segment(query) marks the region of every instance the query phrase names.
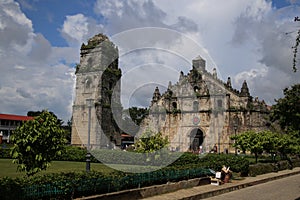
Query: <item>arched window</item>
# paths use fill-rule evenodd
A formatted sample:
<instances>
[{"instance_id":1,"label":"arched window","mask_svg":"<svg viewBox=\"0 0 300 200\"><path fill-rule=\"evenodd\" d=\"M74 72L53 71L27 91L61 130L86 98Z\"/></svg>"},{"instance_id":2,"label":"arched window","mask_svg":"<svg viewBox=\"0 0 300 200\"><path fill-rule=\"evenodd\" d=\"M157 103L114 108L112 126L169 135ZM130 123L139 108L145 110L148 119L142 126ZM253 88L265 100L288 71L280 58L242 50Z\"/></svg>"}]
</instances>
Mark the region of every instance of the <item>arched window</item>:
<instances>
[{"instance_id":1,"label":"arched window","mask_svg":"<svg viewBox=\"0 0 300 200\"><path fill-rule=\"evenodd\" d=\"M84 83L84 90L89 90L91 88L92 84L92 80L90 76L89 76L85 78Z\"/></svg>"},{"instance_id":2,"label":"arched window","mask_svg":"<svg viewBox=\"0 0 300 200\"><path fill-rule=\"evenodd\" d=\"M177 103L175 102L173 102L172 105L174 109L177 109Z\"/></svg>"},{"instance_id":3,"label":"arched window","mask_svg":"<svg viewBox=\"0 0 300 200\"><path fill-rule=\"evenodd\" d=\"M199 92L199 90L198 86L195 86L194 88L194 92Z\"/></svg>"},{"instance_id":4,"label":"arched window","mask_svg":"<svg viewBox=\"0 0 300 200\"><path fill-rule=\"evenodd\" d=\"M218 108L222 108L223 107L223 103L222 100L218 100L217 103Z\"/></svg>"},{"instance_id":5,"label":"arched window","mask_svg":"<svg viewBox=\"0 0 300 200\"><path fill-rule=\"evenodd\" d=\"M110 90L113 89L113 83L111 82L109 82L109 88Z\"/></svg>"}]
</instances>

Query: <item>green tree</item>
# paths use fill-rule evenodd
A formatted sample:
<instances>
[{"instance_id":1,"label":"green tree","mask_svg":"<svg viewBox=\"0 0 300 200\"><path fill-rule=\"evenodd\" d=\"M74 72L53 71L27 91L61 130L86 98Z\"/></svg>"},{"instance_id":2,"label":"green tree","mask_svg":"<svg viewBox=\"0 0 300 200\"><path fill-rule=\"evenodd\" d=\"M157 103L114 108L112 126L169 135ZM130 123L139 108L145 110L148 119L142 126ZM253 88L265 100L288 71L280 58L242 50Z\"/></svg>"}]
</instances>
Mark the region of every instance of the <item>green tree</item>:
<instances>
[{"instance_id":1,"label":"green tree","mask_svg":"<svg viewBox=\"0 0 300 200\"><path fill-rule=\"evenodd\" d=\"M243 152L248 151L249 151L255 155L256 162L257 164L258 156L258 155L262 153L264 148L264 138L260 133L252 131L248 131L244 132L235 136L231 136L231 139L235 140L235 142L233 146L242 150Z\"/></svg>"},{"instance_id":2,"label":"green tree","mask_svg":"<svg viewBox=\"0 0 300 200\"><path fill-rule=\"evenodd\" d=\"M148 115L149 111L147 108L144 108L133 107L123 110L123 113L122 128L124 132L131 135L131 136L135 136L138 132L139 131L139 127L144 118Z\"/></svg>"},{"instance_id":3,"label":"green tree","mask_svg":"<svg viewBox=\"0 0 300 200\"><path fill-rule=\"evenodd\" d=\"M278 133L274 133L270 131L261 131L263 132L259 132L261 139L262 144L263 146L263 150L270 154L271 154L273 160L275 160L276 155L278 151L278 147L280 142L279 138L279 134Z\"/></svg>"},{"instance_id":4,"label":"green tree","mask_svg":"<svg viewBox=\"0 0 300 200\"><path fill-rule=\"evenodd\" d=\"M286 131L299 131L300 129L300 84L296 84L292 86L290 87L292 88L287 88L283 89L284 97L277 100L275 100L276 104L272 106L272 109L270 118L273 123L278 122L281 128Z\"/></svg>"},{"instance_id":5,"label":"green tree","mask_svg":"<svg viewBox=\"0 0 300 200\"><path fill-rule=\"evenodd\" d=\"M127 116L127 117L132 119L132 120L136 125L140 125L143 119L149 114L149 110L146 108L130 107L132 108L126 109L125 108L124 113L128 112L130 116Z\"/></svg>"},{"instance_id":6,"label":"green tree","mask_svg":"<svg viewBox=\"0 0 300 200\"><path fill-rule=\"evenodd\" d=\"M235 144L233 146L241 149L244 151L249 151L254 154L256 158L256 163L257 161L258 155L264 151L271 154L274 161L276 155L279 153L283 159L287 159L288 154L300 154L300 140L298 136L298 132L296 130L291 134L284 134L276 133L269 131L253 132L255 131L247 131L243 133L236 136L233 136L230 138L235 140Z\"/></svg>"},{"instance_id":7,"label":"green tree","mask_svg":"<svg viewBox=\"0 0 300 200\"><path fill-rule=\"evenodd\" d=\"M41 110L43 111L29 111L27 112L27 116L36 117L42 114L45 110ZM61 125L62 127L62 125L64 122L64 121L58 118L53 112L49 111L50 114L57 119L57 123Z\"/></svg>"},{"instance_id":8,"label":"green tree","mask_svg":"<svg viewBox=\"0 0 300 200\"><path fill-rule=\"evenodd\" d=\"M288 154L300 154L300 139L299 135L300 131L290 131L289 134L279 134L279 141L277 145L278 152L280 153L282 158L285 159L286 159Z\"/></svg>"},{"instance_id":9,"label":"green tree","mask_svg":"<svg viewBox=\"0 0 300 200\"><path fill-rule=\"evenodd\" d=\"M64 149L65 141L65 134L59 123L57 118L47 111L43 111L40 115L36 117L32 120L27 121L22 125L15 130L11 140L14 145L11 152L12 158L14 159L13 162L18 164L18 171L25 171L28 176L33 175L38 172L47 168L52 160L56 155L60 155Z\"/></svg>"},{"instance_id":10,"label":"green tree","mask_svg":"<svg viewBox=\"0 0 300 200\"><path fill-rule=\"evenodd\" d=\"M71 140L72 128L72 117L70 121L69 119L66 125L61 125L61 128L64 130L65 134L65 138L67 142L67 144L71 144Z\"/></svg>"},{"instance_id":11,"label":"green tree","mask_svg":"<svg viewBox=\"0 0 300 200\"><path fill-rule=\"evenodd\" d=\"M136 151L142 153L151 153L162 149L166 147L169 143L168 137L163 137L161 132L160 134L160 132L156 134L152 131L150 130L146 130L138 140L135 144L136 148Z\"/></svg>"}]
</instances>

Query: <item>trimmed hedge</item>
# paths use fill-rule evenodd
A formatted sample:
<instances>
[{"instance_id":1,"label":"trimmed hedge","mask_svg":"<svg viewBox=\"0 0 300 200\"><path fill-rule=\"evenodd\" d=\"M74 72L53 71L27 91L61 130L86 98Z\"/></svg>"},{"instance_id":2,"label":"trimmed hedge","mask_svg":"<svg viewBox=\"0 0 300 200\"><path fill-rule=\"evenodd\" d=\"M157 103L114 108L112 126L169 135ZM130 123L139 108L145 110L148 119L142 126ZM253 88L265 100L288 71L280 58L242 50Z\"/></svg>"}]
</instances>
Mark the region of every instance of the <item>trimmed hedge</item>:
<instances>
[{"instance_id":1,"label":"trimmed hedge","mask_svg":"<svg viewBox=\"0 0 300 200\"><path fill-rule=\"evenodd\" d=\"M24 193L23 192L22 188L25 186L23 179L16 178L16 179L8 177L5 177L0 179L0 189L1 199L3 200L20 199L20 194Z\"/></svg>"},{"instance_id":2,"label":"trimmed hedge","mask_svg":"<svg viewBox=\"0 0 300 200\"><path fill-rule=\"evenodd\" d=\"M61 155L57 156L56 156L54 160L65 161L72 161L85 162L86 158L85 159L87 152L86 148L79 147L75 146L67 146L66 145L65 150Z\"/></svg>"},{"instance_id":3,"label":"trimmed hedge","mask_svg":"<svg viewBox=\"0 0 300 200\"><path fill-rule=\"evenodd\" d=\"M0 148L0 158L11 158L10 151L12 150L9 148Z\"/></svg>"},{"instance_id":4,"label":"trimmed hedge","mask_svg":"<svg viewBox=\"0 0 300 200\"><path fill-rule=\"evenodd\" d=\"M133 165L156 166L168 166L176 168L188 168L197 167L208 168L212 169L219 172L224 165L230 168L233 172L239 172L243 175L248 175L249 161L242 156L238 156L230 154L211 154L201 155L189 153L167 152L160 152L160 154L155 153L151 154L143 154L131 152L127 152L118 150L110 150L102 149L100 150L96 150L92 152L92 155L99 160L104 163L111 164L124 164Z\"/></svg>"},{"instance_id":5,"label":"trimmed hedge","mask_svg":"<svg viewBox=\"0 0 300 200\"><path fill-rule=\"evenodd\" d=\"M289 161L285 160L279 161L275 163L260 163L252 165L249 166L249 176L254 176L268 173L281 171L282 170L292 169L294 167L298 167L298 166L300 163L300 159L294 159Z\"/></svg>"},{"instance_id":6,"label":"trimmed hedge","mask_svg":"<svg viewBox=\"0 0 300 200\"><path fill-rule=\"evenodd\" d=\"M300 167L300 159L296 160L297 159L293 159L291 161L292 163L292 167Z\"/></svg>"},{"instance_id":7,"label":"trimmed hedge","mask_svg":"<svg viewBox=\"0 0 300 200\"><path fill-rule=\"evenodd\" d=\"M179 181L181 180L212 175L208 169L190 169L182 170L169 168L165 168L160 170L146 173L134 173L136 174L122 172L118 171L109 175L105 175L100 172L93 172L87 173L83 172L77 173L76 172L68 173L48 174L41 176L28 177L12 179L14 178L4 178L0 179L0 189L1 199L7 200L12 199L71 199L79 197L105 193L148 186L158 184L163 184L169 181Z\"/></svg>"},{"instance_id":8,"label":"trimmed hedge","mask_svg":"<svg viewBox=\"0 0 300 200\"><path fill-rule=\"evenodd\" d=\"M179 158L182 154L183 153L171 152L162 150L162 151L151 153L141 153L125 151L118 150L100 149L98 150L94 150L91 152L94 158L99 160L100 162L110 164L136 165L149 166L166 166L170 164Z\"/></svg>"},{"instance_id":9,"label":"trimmed hedge","mask_svg":"<svg viewBox=\"0 0 300 200\"><path fill-rule=\"evenodd\" d=\"M243 175L247 175L248 173L249 165L249 161L245 158L242 156L238 156L230 154L223 154L219 155L213 154L209 154L200 160L208 162L207 163L207 167L211 168L215 170L220 171L225 164L226 167L230 167L230 170L234 172L239 172Z\"/></svg>"},{"instance_id":10,"label":"trimmed hedge","mask_svg":"<svg viewBox=\"0 0 300 200\"><path fill-rule=\"evenodd\" d=\"M105 181L105 176L99 172L95 173L77 173L64 173L48 174L39 176L19 178L9 178L7 177L0 179L0 187L1 199L8 199L6 200L15 199L48 199L52 198L59 199L71 199L71 197L76 196L77 190L82 192L83 194L90 193L85 191L80 184L83 184L83 187L89 187L91 191L97 186L94 182L94 180L101 180L104 185ZM97 192L101 192L101 187L98 188ZM90 185L94 183L94 188Z\"/></svg>"},{"instance_id":11,"label":"trimmed hedge","mask_svg":"<svg viewBox=\"0 0 300 200\"><path fill-rule=\"evenodd\" d=\"M240 172L242 176L243 174L245 177L248 173L249 165L249 161L245 158L242 156L238 156L230 154L211 154L201 155L199 158L199 155L190 153L184 153L179 159L174 162L171 166L177 166L188 165L186 166L192 165L190 164L195 165L199 167L209 168L214 170L216 171L220 171L224 165L231 168L229 169L235 172Z\"/></svg>"},{"instance_id":12,"label":"trimmed hedge","mask_svg":"<svg viewBox=\"0 0 300 200\"><path fill-rule=\"evenodd\" d=\"M283 161L279 161L275 164L277 172L278 171L283 171L281 170L291 169L293 168L292 163L286 160L281 160Z\"/></svg>"},{"instance_id":13,"label":"trimmed hedge","mask_svg":"<svg viewBox=\"0 0 300 200\"><path fill-rule=\"evenodd\" d=\"M248 175L253 177L259 175L273 172L277 172L278 170L276 169L276 165L273 163L257 163L259 164L251 165L249 167L249 171Z\"/></svg>"}]
</instances>

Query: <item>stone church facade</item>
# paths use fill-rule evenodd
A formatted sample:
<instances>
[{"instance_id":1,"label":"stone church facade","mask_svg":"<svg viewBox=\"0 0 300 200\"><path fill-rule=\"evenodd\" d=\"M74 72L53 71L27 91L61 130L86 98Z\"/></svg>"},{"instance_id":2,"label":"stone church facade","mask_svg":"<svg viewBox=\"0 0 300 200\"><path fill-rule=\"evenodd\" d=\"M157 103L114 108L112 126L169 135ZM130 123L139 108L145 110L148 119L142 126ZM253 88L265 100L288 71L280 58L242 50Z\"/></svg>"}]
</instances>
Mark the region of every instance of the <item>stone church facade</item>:
<instances>
[{"instance_id":1,"label":"stone church facade","mask_svg":"<svg viewBox=\"0 0 300 200\"><path fill-rule=\"evenodd\" d=\"M230 140L230 136L248 130L254 130L258 131L267 129L267 117L269 110L264 101L259 101L257 97L253 99L249 92L246 80L244 81L240 91L232 88L230 76L226 83L218 79L216 69L211 73L206 70L206 61L199 56L192 61L192 68L186 76L181 72L179 76L179 81L175 84L169 83L168 90L161 95L158 86L154 91L150 109L150 113L144 122L144 128L141 132L147 128L155 132L160 132L169 138L170 144L170 149L178 151L199 151L200 148L204 152L208 152L217 147L218 152L234 151L231 145L235 142Z\"/></svg>"},{"instance_id":2,"label":"stone church facade","mask_svg":"<svg viewBox=\"0 0 300 200\"><path fill-rule=\"evenodd\" d=\"M196 151L201 147L206 151L210 151L214 146L218 146L218 151L232 150L230 136L248 130L261 130L266 129L266 117L269 111L267 105L262 101L251 97L246 81L243 83L240 91L232 88L230 77L226 83L218 79L215 68L211 74L206 69L206 61L199 56L192 61L192 68L187 75L180 73L178 82L174 84L169 83L168 90L161 95L158 88L155 89L150 107L150 114L144 120L138 134L140 134L146 129L150 129L156 132L160 132L170 140L170 149L180 151L187 151L191 150ZM92 148L99 148L117 146L121 146L122 120L122 107L120 101L120 86L121 71L118 65L118 49L104 34L99 34L90 39L87 44L81 44L80 62L76 69L76 79L75 98L73 104L72 127L72 136L71 143L74 145L86 145L88 142L89 112L90 114L90 143ZM92 99L92 103L89 108L88 99Z\"/></svg>"}]
</instances>

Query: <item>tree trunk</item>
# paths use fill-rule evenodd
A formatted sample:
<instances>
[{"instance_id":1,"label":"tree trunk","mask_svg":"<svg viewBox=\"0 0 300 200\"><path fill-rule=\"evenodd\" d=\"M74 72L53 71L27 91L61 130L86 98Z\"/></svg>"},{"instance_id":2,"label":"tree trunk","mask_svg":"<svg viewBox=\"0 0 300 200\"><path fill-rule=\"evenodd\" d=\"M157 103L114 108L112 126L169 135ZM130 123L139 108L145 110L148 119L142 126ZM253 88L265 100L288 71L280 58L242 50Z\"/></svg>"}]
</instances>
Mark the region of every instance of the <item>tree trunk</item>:
<instances>
[{"instance_id":1,"label":"tree trunk","mask_svg":"<svg viewBox=\"0 0 300 200\"><path fill-rule=\"evenodd\" d=\"M255 153L255 157L256 163L257 165L258 159L258 155L259 154Z\"/></svg>"}]
</instances>

